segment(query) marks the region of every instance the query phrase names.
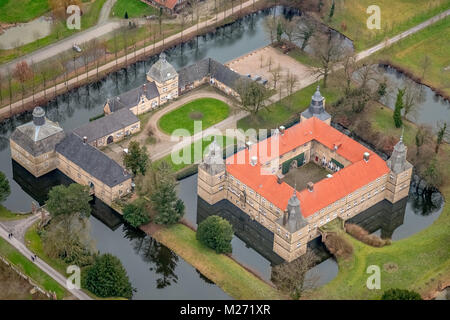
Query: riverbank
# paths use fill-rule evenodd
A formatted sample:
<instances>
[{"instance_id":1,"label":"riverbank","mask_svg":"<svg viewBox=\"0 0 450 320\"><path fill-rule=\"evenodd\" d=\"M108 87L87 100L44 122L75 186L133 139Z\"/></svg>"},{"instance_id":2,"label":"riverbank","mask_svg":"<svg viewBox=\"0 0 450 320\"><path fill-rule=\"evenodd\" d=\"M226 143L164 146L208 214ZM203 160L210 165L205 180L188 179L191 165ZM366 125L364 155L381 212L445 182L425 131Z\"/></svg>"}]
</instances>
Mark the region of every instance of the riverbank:
<instances>
[{"instance_id":1,"label":"riverbank","mask_svg":"<svg viewBox=\"0 0 450 320\"><path fill-rule=\"evenodd\" d=\"M0 110L0 119L4 119L31 109L35 106L44 104L57 96L75 89L83 85L100 81L108 74L121 69L144 59L150 56L154 56L165 50L176 46L181 43L186 43L193 39L198 35L202 35L214 32L220 27L225 26L242 17L269 7L273 7L275 5L265 0L254 1L250 0L241 5L237 5L232 9L228 9L222 13L217 14L216 17L210 18L182 30L181 27L171 28L168 34L163 33L163 37L137 39L138 34L134 35L128 35L126 36L135 39L134 45L125 50L108 53L97 58L96 61L91 61L88 65L80 67L83 71L76 70L68 71L54 79L48 77L44 90L42 74L38 76L34 84L34 94L30 95L30 89L29 87L22 100L21 87L19 83L14 83L15 92L12 105L6 98L10 96L4 84L3 87L3 106ZM118 47L123 40L120 36L117 43Z\"/></svg>"},{"instance_id":2,"label":"riverbank","mask_svg":"<svg viewBox=\"0 0 450 320\"><path fill-rule=\"evenodd\" d=\"M182 224L177 224L172 226L163 228L152 225L148 225L141 227L141 229L172 250L202 273L206 277L212 281L224 291L235 299L242 300L259 300L288 299L273 287L244 268L233 259L225 255L216 253L199 242L195 236L195 232L188 227Z\"/></svg>"},{"instance_id":3,"label":"riverbank","mask_svg":"<svg viewBox=\"0 0 450 320\"><path fill-rule=\"evenodd\" d=\"M358 0L336 1L333 17L329 18L332 0L325 0L325 5L319 15L322 16L322 21L353 40L356 51L360 51L368 48L394 35L401 33L450 8L450 0L439 0L431 2L424 0L420 1L414 0L393 1L389 0L379 0L375 3L370 0ZM374 28L370 30L367 26L367 20L374 12L366 13L367 8L373 4L379 7L381 16L380 23L380 29Z\"/></svg>"},{"instance_id":4,"label":"riverbank","mask_svg":"<svg viewBox=\"0 0 450 320\"><path fill-rule=\"evenodd\" d=\"M415 81L428 86L434 91L450 101L450 61L448 53L450 52L450 43L448 40L450 37L450 19L444 19L432 25L409 37L398 42L376 54L375 57L382 63L392 66Z\"/></svg>"}]
</instances>

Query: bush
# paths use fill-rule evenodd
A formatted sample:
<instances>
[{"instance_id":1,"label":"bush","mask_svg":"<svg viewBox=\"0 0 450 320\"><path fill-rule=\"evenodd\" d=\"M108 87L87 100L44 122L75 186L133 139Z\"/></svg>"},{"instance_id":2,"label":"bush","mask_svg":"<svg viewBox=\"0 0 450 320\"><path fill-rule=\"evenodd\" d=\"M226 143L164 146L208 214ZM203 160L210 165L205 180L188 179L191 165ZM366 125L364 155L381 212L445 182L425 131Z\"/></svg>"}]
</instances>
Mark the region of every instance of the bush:
<instances>
[{"instance_id":1,"label":"bush","mask_svg":"<svg viewBox=\"0 0 450 320\"><path fill-rule=\"evenodd\" d=\"M233 231L232 227L228 221L218 216L214 215L209 217L199 224L198 231L197 229L196 237L200 242L213 249L218 253L232 253L232 247L231 242L233 235Z\"/></svg>"},{"instance_id":2,"label":"bush","mask_svg":"<svg viewBox=\"0 0 450 320\"><path fill-rule=\"evenodd\" d=\"M1 203L7 199L7 198L10 194L10 187L9 182L7 178L3 172L0 172L0 203Z\"/></svg>"},{"instance_id":3,"label":"bush","mask_svg":"<svg viewBox=\"0 0 450 320\"><path fill-rule=\"evenodd\" d=\"M347 223L345 227L346 232L353 236L355 238L362 242L371 246L377 247L381 247L385 245L390 244L387 241L382 239L376 235L370 235L366 230L359 226L355 224Z\"/></svg>"},{"instance_id":4,"label":"bush","mask_svg":"<svg viewBox=\"0 0 450 320\"><path fill-rule=\"evenodd\" d=\"M123 218L131 225L135 228L150 222L150 218L147 210L146 203L144 199L138 199L131 203L124 206L123 213Z\"/></svg>"},{"instance_id":5,"label":"bush","mask_svg":"<svg viewBox=\"0 0 450 320\"><path fill-rule=\"evenodd\" d=\"M133 294L133 290L127 274L120 260L116 257L110 254L103 254L97 258L95 262L86 272L86 276L83 280L83 286L96 295L103 298L110 297L122 297L131 299Z\"/></svg>"},{"instance_id":6,"label":"bush","mask_svg":"<svg viewBox=\"0 0 450 320\"><path fill-rule=\"evenodd\" d=\"M341 257L345 259L349 258L352 254L353 252L353 248L351 244L345 239L341 236L335 233L328 233L323 237L323 241L330 252L332 254L337 258L341 258Z\"/></svg>"},{"instance_id":7,"label":"bush","mask_svg":"<svg viewBox=\"0 0 450 320\"><path fill-rule=\"evenodd\" d=\"M420 294L414 291L411 291L403 289L393 288L395 289L390 289L385 291L382 296L380 300L422 300Z\"/></svg>"}]
</instances>

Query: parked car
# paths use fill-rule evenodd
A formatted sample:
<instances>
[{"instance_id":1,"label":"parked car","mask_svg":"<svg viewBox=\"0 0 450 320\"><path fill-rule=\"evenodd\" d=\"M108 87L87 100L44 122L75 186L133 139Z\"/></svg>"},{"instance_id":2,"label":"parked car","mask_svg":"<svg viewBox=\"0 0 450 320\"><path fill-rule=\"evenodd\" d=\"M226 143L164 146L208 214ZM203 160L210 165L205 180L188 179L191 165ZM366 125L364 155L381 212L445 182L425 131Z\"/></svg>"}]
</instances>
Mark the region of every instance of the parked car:
<instances>
[{"instance_id":1,"label":"parked car","mask_svg":"<svg viewBox=\"0 0 450 320\"><path fill-rule=\"evenodd\" d=\"M73 44L73 47L72 47L74 51L76 51L78 53L82 52L81 48L76 44Z\"/></svg>"}]
</instances>

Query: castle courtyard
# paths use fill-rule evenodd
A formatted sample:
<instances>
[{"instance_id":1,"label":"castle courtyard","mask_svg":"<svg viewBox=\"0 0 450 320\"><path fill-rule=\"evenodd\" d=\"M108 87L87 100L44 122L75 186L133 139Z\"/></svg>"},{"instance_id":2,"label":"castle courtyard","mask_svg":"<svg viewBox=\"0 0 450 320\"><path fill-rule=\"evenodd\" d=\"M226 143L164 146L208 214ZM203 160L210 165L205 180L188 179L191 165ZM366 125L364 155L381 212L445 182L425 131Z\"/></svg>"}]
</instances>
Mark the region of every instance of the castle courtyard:
<instances>
[{"instance_id":1,"label":"castle courtyard","mask_svg":"<svg viewBox=\"0 0 450 320\"><path fill-rule=\"evenodd\" d=\"M322 167L313 162L309 162L300 167L296 168L291 168L287 174L286 174L282 180L292 187L296 188L297 191L301 191L307 187L307 183L311 182L315 183L327 177L328 172Z\"/></svg>"}]
</instances>

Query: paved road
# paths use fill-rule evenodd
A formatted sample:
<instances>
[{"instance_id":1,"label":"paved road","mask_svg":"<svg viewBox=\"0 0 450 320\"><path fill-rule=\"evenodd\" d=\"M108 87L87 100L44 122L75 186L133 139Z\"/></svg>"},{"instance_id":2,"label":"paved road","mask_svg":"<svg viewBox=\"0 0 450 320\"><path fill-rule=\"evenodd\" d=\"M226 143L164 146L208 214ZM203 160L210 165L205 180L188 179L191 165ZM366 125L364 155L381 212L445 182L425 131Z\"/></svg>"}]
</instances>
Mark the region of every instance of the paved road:
<instances>
[{"instance_id":1,"label":"paved road","mask_svg":"<svg viewBox=\"0 0 450 320\"><path fill-rule=\"evenodd\" d=\"M100 25L107 22L109 19L110 13L114 5L117 1L118 0L107 0L103 6L99 15L99 19L98 20L97 25Z\"/></svg>"},{"instance_id":2,"label":"paved road","mask_svg":"<svg viewBox=\"0 0 450 320\"><path fill-rule=\"evenodd\" d=\"M8 68L12 69L17 63L24 60L29 63L33 62L37 63L45 60L71 49L74 43L81 44L95 38L99 38L119 28L123 25L120 21L109 21L110 12L112 8L117 0L107 0L101 10L97 24L94 26L50 45L42 48L31 53L13 60L7 63L0 65L0 72L6 72Z\"/></svg>"},{"instance_id":3,"label":"paved road","mask_svg":"<svg viewBox=\"0 0 450 320\"><path fill-rule=\"evenodd\" d=\"M74 289L69 289L66 284L66 278L43 261L38 257L34 264L37 266L70 292L72 294L76 297L81 300L92 300L92 298L82 291ZM24 256L31 261L31 256L34 255L15 235L12 239L8 239L8 235L11 231L9 228L5 227L3 223L0 222L0 236L17 249ZM29 226L33 223L39 219L40 215L36 214L26 219L20 223L22 226L27 225ZM22 229L23 233L26 231Z\"/></svg>"}]
</instances>

